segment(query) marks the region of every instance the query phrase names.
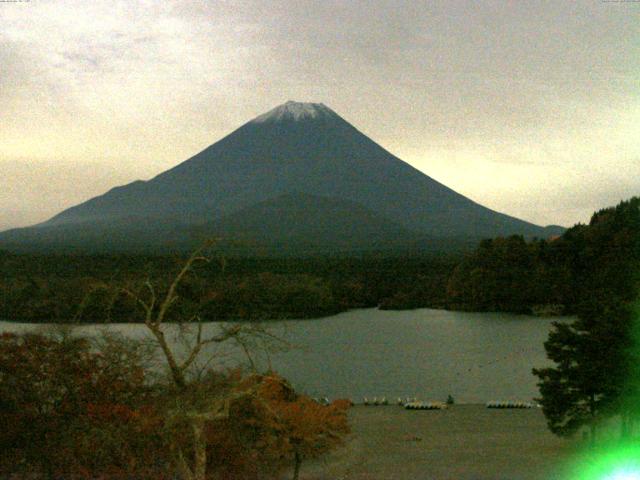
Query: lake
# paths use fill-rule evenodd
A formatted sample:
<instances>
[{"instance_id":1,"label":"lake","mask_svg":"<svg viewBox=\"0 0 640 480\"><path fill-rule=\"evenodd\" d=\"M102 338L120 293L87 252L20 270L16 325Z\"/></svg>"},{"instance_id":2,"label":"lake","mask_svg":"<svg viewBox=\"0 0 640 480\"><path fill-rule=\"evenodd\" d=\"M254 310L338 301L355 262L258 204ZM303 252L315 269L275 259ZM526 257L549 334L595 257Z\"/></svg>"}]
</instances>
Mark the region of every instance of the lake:
<instances>
[{"instance_id":1,"label":"lake","mask_svg":"<svg viewBox=\"0 0 640 480\"><path fill-rule=\"evenodd\" d=\"M290 380L297 389L313 396L326 396L330 398L350 398L359 403L363 397L385 396L393 401L398 397L416 397L423 400L445 400L450 393L458 403L483 403L490 400L531 400L538 395L535 378L531 373L531 368L549 365L543 346L553 320L569 321L565 318L538 317L500 313L474 313L427 309L404 311L383 311L375 309L360 309L321 319L282 321L268 324L271 330L297 347L291 350L260 356L259 363L264 366L268 360L274 369ZM77 333L92 335L103 329L118 332L130 337L142 338L147 335L145 326L137 324L79 325ZM42 325L0 322L0 331L24 332L42 329ZM232 366L243 358L238 351L218 351L217 363ZM170 337L178 346L177 325L166 325ZM215 323L207 323L204 332L212 332L220 327Z\"/></svg>"}]
</instances>

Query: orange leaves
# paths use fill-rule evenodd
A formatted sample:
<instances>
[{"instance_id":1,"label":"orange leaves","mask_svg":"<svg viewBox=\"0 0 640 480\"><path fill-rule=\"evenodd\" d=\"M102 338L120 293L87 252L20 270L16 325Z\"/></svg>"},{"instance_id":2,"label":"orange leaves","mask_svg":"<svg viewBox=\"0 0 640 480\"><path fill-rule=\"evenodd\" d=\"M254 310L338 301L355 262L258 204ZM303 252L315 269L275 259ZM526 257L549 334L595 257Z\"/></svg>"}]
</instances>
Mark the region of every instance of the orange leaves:
<instances>
[{"instance_id":1,"label":"orange leaves","mask_svg":"<svg viewBox=\"0 0 640 480\"><path fill-rule=\"evenodd\" d=\"M109 471L110 465L134 465L136 461L145 458L142 452L153 451L153 441L158 438L161 422L154 408L141 406L148 400L144 384L144 373L140 366L124 361L119 363L94 352L86 340L71 338L54 338L35 335L1 335L0 340L0 424L8 426L0 432L0 444L14 446L11 452L0 451L0 477L6 471L13 472L25 465L30 468L59 470L61 478L132 478ZM16 463L15 458L24 459L21 464Z\"/></svg>"},{"instance_id":2,"label":"orange leaves","mask_svg":"<svg viewBox=\"0 0 640 480\"><path fill-rule=\"evenodd\" d=\"M48 468L60 473L61 478L160 478L157 472L168 472L177 447L187 456L194 456L190 410L205 415L209 408L214 415L202 421L207 453L207 470L220 478L249 479L265 478L265 473L275 473L295 461L320 455L337 446L348 431L347 416L348 401L337 401L326 407L306 396L297 394L287 381L275 374L246 376L239 370L224 373L211 371L181 394L157 384L153 389L146 385L143 366L125 347L114 351L114 345L97 353L84 341L71 338L57 339L33 335L18 336L0 334L0 423L6 427L0 430L0 444L13 445L11 453L0 451L0 477L6 472L15 473L22 464L43 472ZM176 414L185 416L174 423L172 416L176 402L186 408Z\"/></svg>"},{"instance_id":3,"label":"orange leaves","mask_svg":"<svg viewBox=\"0 0 640 480\"><path fill-rule=\"evenodd\" d=\"M231 391L236 392L251 392L234 400L231 405L228 418L207 424L207 434L209 469L221 478L248 479L261 478L265 471L273 474L305 458L314 458L338 447L349 430L346 413L350 404L348 400L337 401L327 406L319 404L307 396L297 394L286 380L275 374L238 377L239 372L234 372Z\"/></svg>"},{"instance_id":4,"label":"orange leaves","mask_svg":"<svg viewBox=\"0 0 640 480\"><path fill-rule=\"evenodd\" d=\"M256 403L262 407L263 416L262 421L267 428L279 438L279 454L283 456L290 456L296 454L306 458L316 457L334 448L340 444L342 439L349 431L346 412L351 403L347 400L338 400L327 406L321 404L305 395L297 395L289 384L283 379L275 374L263 378L259 390L259 396Z\"/></svg>"},{"instance_id":5,"label":"orange leaves","mask_svg":"<svg viewBox=\"0 0 640 480\"><path fill-rule=\"evenodd\" d=\"M346 412L352 405L352 404L351 400L347 399L337 399L333 401L331 405L336 409L340 411L344 411Z\"/></svg>"},{"instance_id":6,"label":"orange leaves","mask_svg":"<svg viewBox=\"0 0 640 480\"><path fill-rule=\"evenodd\" d=\"M262 377L258 393L259 398L268 401L276 402L281 401L292 401L296 396L292 387L281 377L273 374Z\"/></svg>"},{"instance_id":7,"label":"orange leaves","mask_svg":"<svg viewBox=\"0 0 640 480\"><path fill-rule=\"evenodd\" d=\"M286 428L286 435L295 446L298 453L305 457L314 457L326 452L339 444L343 435L349 431L345 409L342 404L323 405L306 396L300 396L295 402L282 402L277 406L280 417Z\"/></svg>"}]
</instances>

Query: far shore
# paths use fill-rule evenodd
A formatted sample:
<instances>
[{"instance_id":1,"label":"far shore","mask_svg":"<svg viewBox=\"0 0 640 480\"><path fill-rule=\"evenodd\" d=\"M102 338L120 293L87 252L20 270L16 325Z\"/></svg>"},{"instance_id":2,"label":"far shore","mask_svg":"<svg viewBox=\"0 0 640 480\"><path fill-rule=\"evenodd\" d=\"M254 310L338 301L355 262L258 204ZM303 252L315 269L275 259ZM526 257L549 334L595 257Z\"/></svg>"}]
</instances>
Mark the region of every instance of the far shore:
<instances>
[{"instance_id":1,"label":"far shore","mask_svg":"<svg viewBox=\"0 0 640 480\"><path fill-rule=\"evenodd\" d=\"M224 318L213 320L205 320L201 323L228 323L239 322L270 323L292 321L311 321L334 317L351 311L362 310L373 310L397 312L412 310L439 310L453 312L499 314L503 313L520 316L547 318L572 318L574 315L560 313L552 308L546 309L541 307L531 312L511 312L474 310L462 308L451 308L430 306L411 308L388 308L379 306L377 307L371 307L347 309L326 314L319 314L316 316L309 316L300 318L285 316L286 317L255 319L230 319ZM11 323L29 325L66 325L89 326L94 325L98 326L103 325L144 325L144 322L138 321L124 322L120 320L112 322L100 322L84 320L79 321L71 319L67 321L46 322L44 321L40 322L27 319L4 319L0 318L0 323ZM177 324L181 322L167 320L163 323L170 324Z\"/></svg>"}]
</instances>

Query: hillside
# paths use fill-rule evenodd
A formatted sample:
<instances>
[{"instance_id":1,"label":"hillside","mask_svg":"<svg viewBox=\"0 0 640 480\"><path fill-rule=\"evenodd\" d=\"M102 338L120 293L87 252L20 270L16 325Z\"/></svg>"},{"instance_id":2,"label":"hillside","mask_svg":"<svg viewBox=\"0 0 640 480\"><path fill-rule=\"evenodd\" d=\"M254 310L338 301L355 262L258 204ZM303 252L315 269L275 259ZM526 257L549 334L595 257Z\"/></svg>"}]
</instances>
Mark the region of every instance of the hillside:
<instances>
[{"instance_id":1,"label":"hillside","mask_svg":"<svg viewBox=\"0 0 640 480\"><path fill-rule=\"evenodd\" d=\"M326 233L322 237L327 245L345 245L349 248L371 248L391 238L390 246L420 236L440 238L478 238L514 234L546 238L562 229L556 228L546 229L484 207L455 192L402 161L377 144L324 105L288 102L246 124L191 158L147 181L138 181L116 188L62 212L40 225L0 233L0 246L5 248L106 249L125 250L140 246L155 249L189 245L192 231L202 232L205 226L232 227L226 234L234 233L244 223L251 224L267 236L271 231L267 223L260 227L250 218L256 210L289 195L306 195L304 203L310 210L309 219L315 218L316 225L327 225ZM297 222L287 227L287 238L282 237L283 229L275 228L270 243L303 237L310 232ZM335 218L324 207L327 201L343 205ZM279 210L284 218L300 213L298 202L289 202L290 214ZM365 224L372 230L384 224L377 235L361 235ZM313 205L312 198L322 198L324 203ZM360 235L371 240L361 244ZM249 214L249 219L241 219L242 212ZM355 232L356 238L350 241L350 232Z\"/></svg>"}]
</instances>

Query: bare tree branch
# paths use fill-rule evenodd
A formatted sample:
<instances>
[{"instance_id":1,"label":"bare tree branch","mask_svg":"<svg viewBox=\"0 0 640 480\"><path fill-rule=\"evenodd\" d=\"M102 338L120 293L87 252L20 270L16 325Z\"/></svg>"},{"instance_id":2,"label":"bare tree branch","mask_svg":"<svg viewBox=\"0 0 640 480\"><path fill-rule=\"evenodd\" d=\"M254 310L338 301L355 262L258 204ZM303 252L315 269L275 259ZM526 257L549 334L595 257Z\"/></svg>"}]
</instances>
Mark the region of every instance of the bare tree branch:
<instances>
[{"instance_id":1,"label":"bare tree branch","mask_svg":"<svg viewBox=\"0 0 640 480\"><path fill-rule=\"evenodd\" d=\"M200 261L209 262L208 258L202 255L203 251L213 245L214 241L212 240L206 242L200 247L193 252L181 270L172 282L165 298L161 305L155 321L155 323L159 325L163 320L169 308L177 299L176 290L183 278L192 267L195 262Z\"/></svg>"},{"instance_id":2,"label":"bare tree branch","mask_svg":"<svg viewBox=\"0 0 640 480\"><path fill-rule=\"evenodd\" d=\"M285 345L286 342L257 325L250 326L239 324L221 327L221 331L215 334L205 336L201 319L196 313L189 321L197 320L197 327L194 344L184 337L187 348L186 358L180 362L164 334L163 324L170 309L178 299L177 290L186 275L192 270L195 263L200 261L209 262L208 258L203 255L204 250L213 245L214 240L206 242L192 253L172 281L161 302L150 280L144 283L150 297L146 301L132 290L124 288L122 291L142 307L145 313L145 324L154 337L164 356L169 368L173 382L179 392L175 410L169 413L169 417L188 424L191 431L191 445L194 457L191 465L185 458L182 445L174 445L179 476L184 480L204 480L206 476L206 466L207 462L205 426L207 422L228 418L230 405L237 400L250 396L257 397L259 383L240 391L233 388L213 393L213 400L206 396L193 403L198 393L198 384L188 386L186 372L196 361L206 345L223 343L233 339L243 349L254 371L256 366L250 352L256 341ZM187 327L180 321L180 336L188 332ZM224 257L221 261L221 268L225 270L226 264ZM205 365L209 365L213 355ZM201 403L206 398L205 404Z\"/></svg>"},{"instance_id":3,"label":"bare tree branch","mask_svg":"<svg viewBox=\"0 0 640 480\"><path fill-rule=\"evenodd\" d=\"M139 295L136 294L127 288L123 288L121 291L125 294L132 298L137 303L142 307L145 313L145 325L151 323L152 317L152 311L151 306L142 300Z\"/></svg>"}]
</instances>

